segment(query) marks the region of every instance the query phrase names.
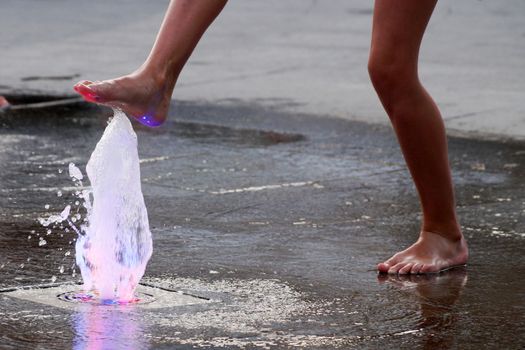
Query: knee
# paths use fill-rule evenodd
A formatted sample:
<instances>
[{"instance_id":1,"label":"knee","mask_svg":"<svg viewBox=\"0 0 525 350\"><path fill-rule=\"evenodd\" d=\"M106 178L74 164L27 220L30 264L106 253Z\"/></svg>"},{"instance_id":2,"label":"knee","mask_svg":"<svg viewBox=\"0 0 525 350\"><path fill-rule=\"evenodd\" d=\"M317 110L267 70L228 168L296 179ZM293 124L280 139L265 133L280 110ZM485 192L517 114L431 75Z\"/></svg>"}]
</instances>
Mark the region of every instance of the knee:
<instances>
[{"instance_id":1,"label":"knee","mask_svg":"<svg viewBox=\"0 0 525 350\"><path fill-rule=\"evenodd\" d=\"M398 53L394 50L390 51L384 51L372 50L368 62L368 70L370 78L375 89L379 96L383 100L388 100L394 98L394 94L398 94L410 87L411 83L417 80L417 69L415 65L411 63L409 59Z\"/></svg>"}]
</instances>

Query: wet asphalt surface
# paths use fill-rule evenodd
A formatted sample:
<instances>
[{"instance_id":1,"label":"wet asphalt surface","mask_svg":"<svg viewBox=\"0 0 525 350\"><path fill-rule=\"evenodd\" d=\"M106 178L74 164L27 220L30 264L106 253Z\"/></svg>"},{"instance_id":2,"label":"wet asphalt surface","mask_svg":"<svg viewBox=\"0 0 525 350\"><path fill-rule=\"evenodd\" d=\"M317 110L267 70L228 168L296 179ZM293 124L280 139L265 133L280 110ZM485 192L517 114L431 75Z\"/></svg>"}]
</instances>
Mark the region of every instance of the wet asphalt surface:
<instances>
[{"instance_id":1,"label":"wet asphalt surface","mask_svg":"<svg viewBox=\"0 0 525 350\"><path fill-rule=\"evenodd\" d=\"M456 185L458 212L472 253L468 267L433 276L395 277L377 276L374 265L416 240L420 217L416 194L390 128L309 115L292 115L274 109L232 100L219 105L183 102L175 103L173 115L163 128L151 130L135 125L138 135L144 193L154 240L154 252L146 273L146 281L164 286L223 294L222 301L204 306L161 309L147 313L130 307L124 310L96 308L75 312L0 295L0 349L124 348L143 349L242 348L406 348L519 349L525 347L525 180L525 144L521 143L450 139L451 164ZM13 111L0 116L0 289L52 282L74 282L74 233L55 228L49 235L36 219L62 210L75 190L67 175L67 164L74 161L82 170L103 131L109 112L81 104L69 107ZM45 237L47 244L39 246L39 237Z\"/></svg>"}]
</instances>

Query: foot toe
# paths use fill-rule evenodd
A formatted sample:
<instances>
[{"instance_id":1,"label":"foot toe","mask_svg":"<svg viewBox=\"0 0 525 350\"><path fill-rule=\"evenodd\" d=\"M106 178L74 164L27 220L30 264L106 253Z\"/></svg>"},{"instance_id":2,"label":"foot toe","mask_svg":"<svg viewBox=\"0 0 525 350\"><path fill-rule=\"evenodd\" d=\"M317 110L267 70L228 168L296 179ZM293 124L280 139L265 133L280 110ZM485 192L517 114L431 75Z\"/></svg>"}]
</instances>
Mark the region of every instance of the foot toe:
<instances>
[{"instance_id":1,"label":"foot toe","mask_svg":"<svg viewBox=\"0 0 525 350\"><path fill-rule=\"evenodd\" d=\"M81 87L88 87L93 84L93 82L88 80L78 81L74 86L74 89L78 91Z\"/></svg>"},{"instance_id":2,"label":"foot toe","mask_svg":"<svg viewBox=\"0 0 525 350\"><path fill-rule=\"evenodd\" d=\"M397 254L396 254L389 259L382 263L378 264L377 268L378 270L379 271L383 273L388 273L388 270L392 267L398 263L397 257L396 259Z\"/></svg>"},{"instance_id":3,"label":"foot toe","mask_svg":"<svg viewBox=\"0 0 525 350\"><path fill-rule=\"evenodd\" d=\"M377 270L382 273L387 273L391 266L389 264L385 263L379 263L377 266Z\"/></svg>"},{"instance_id":4,"label":"foot toe","mask_svg":"<svg viewBox=\"0 0 525 350\"><path fill-rule=\"evenodd\" d=\"M435 265L427 264L423 264L419 272L420 273L424 274L433 273L439 272L439 267L438 269Z\"/></svg>"},{"instance_id":5,"label":"foot toe","mask_svg":"<svg viewBox=\"0 0 525 350\"><path fill-rule=\"evenodd\" d=\"M85 80L78 83L74 86L74 90L83 96L86 101L91 102L97 102L99 101L99 97L93 89L91 85L93 84L93 82Z\"/></svg>"},{"instance_id":6,"label":"foot toe","mask_svg":"<svg viewBox=\"0 0 525 350\"><path fill-rule=\"evenodd\" d=\"M405 263L399 263L391 267L388 271L389 274L398 274L399 270L405 266Z\"/></svg>"},{"instance_id":7,"label":"foot toe","mask_svg":"<svg viewBox=\"0 0 525 350\"><path fill-rule=\"evenodd\" d=\"M417 263L413 265L411 270L410 273L413 274L418 274L420 272L422 265L421 263Z\"/></svg>"},{"instance_id":8,"label":"foot toe","mask_svg":"<svg viewBox=\"0 0 525 350\"><path fill-rule=\"evenodd\" d=\"M412 263L407 263L407 264L400 269L399 268L398 274L409 274L413 265L415 265Z\"/></svg>"}]
</instances>

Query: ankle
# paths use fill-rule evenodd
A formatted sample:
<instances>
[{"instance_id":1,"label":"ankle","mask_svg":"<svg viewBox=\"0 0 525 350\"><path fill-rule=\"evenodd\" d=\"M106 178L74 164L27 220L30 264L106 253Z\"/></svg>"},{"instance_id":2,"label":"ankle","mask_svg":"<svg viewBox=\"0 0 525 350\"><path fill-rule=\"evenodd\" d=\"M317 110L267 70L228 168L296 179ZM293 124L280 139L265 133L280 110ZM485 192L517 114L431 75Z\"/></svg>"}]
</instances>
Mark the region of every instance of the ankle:
<instances>
[{"instance_id":1,"label":"ankle","mask_svg":"<svg viewBox=\"0 0 525 350\"><path fill-rule=\"evenodd\" d=\"M148 61L147 61L138 69L133 74L143 79L146 79L152 83L155 88L159 91L161 90L172 91L174 87L180 71L177 67L169 64L154 64Z\"/></svg>"},{"instance_id":2,"label":"ankle","mask_svg":"<svg viewBox=\"0 0 525 350\"><path fill-rule=\"evenodd\" d=\"M421 232L427 232L437 234L451 241L456 242L462 240L463 236L460 225L456 219L451 220L434 222L428 221L424 221L422 225Z\"/></svg>"}]
</instances>

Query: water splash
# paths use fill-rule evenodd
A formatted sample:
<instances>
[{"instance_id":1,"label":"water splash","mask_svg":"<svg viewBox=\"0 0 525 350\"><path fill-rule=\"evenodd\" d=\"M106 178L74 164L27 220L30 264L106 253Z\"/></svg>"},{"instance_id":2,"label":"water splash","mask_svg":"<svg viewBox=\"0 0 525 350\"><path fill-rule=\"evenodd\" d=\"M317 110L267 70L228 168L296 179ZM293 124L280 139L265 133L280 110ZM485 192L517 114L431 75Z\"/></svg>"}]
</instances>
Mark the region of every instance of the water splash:
<instances>
[{"instance_id":1,"label":"water splash","mask_svg":"<svg viewBox=\"0 0 525 350\"><path fill-rule=\"evenodd\" d=\"M81 201L75 200L76 212L69 205L58 215L39 219L40 223L45 226L66 222L78 235L75 246L77 265L80 269L85 291L95 291L101 300L111 300L128 301L134 298L134 291L143 275L152 251L152 242L147 213L141 189L139 161L137 147L137 138L130 122L123 112L116 110L91 156L86 168L92 188L85 189L82 184L83 174L73 163L69 163L69 174L77 187L74 195ZM80 221L80 202L85 211L85 219Z\"/></svg>"},{"instance_id":2,"label":"water splash","mask_svg":"<svg viewBox=\"0 0 525 350\"><path fill-rule=\"evenodd\" d=\"M102 299L129 300L133 298L133 293L145 270L146 265L152 253L152 243L147 214L141 189L139 161L137 146L137 138L130 122L123 112L116 110L102 137L96 146L86 167L92 188L93 202L88 207L88 223L85 234L78 237L76 244L76 260L82 274L85 290L96 289ZM79 174L74 174L77 179Z\"/></svg>"}]
</instances>

